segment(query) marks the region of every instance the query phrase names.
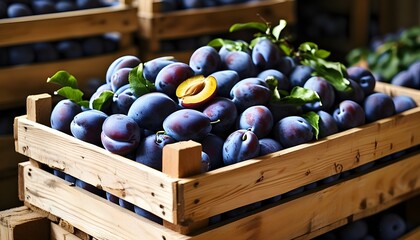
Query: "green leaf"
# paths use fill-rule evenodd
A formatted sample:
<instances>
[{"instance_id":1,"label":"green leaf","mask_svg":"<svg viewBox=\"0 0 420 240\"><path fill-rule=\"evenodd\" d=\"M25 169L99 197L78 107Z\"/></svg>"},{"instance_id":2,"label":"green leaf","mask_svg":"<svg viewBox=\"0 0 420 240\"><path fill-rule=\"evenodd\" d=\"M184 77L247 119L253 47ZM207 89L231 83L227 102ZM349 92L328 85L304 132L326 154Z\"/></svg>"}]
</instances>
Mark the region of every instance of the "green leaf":
<instances>
[{"instance_id":1,"label":"green leaf","mask_svg":"<svg viewBox=\"0 0 420 240\"><path fill-rule=\"evenodd\" d=\"M285 103L297 105L303 105L307 103L310 103L320 101L320 98L318 94L314 91L310 89L302 88L304 87L295 86L291 91L289 95L282 98L280 100L281 103Z\"/></svg>"},{"instance_id":2,"label":"green leaf","mask_svg":"<svg viewBox=\"0 0 420 240\"><path fill-rule=\"evenodd\" d=\"M62 70L60 70L51 77L50 76L47 80L48 83L54 83L60 85L61 87L65 87L78 88L77 81L77 79L72 75L66 71Z\"/></svg>"},{"instance_id":3,"label":"green leaf","mask_svg":"<svg viewBox=\"0 0 420 240\"><path fill-rule=\"evenodd\" d=\"M281 19L279 22L279 24L273 28L272 33L272 34L275 38L277 40L281 39L280 38L281 33L284 28L286 27L287 23L285 20Z\"/></svg>"},{"instance_id":4,"label":"green leaf","mask_svg":"<svg viewBox=\"0 0 420 240\"><path fill-rule=\"evenodd\" d=\"M140 63L139 65L131 70L129 74L129 81L130 87L133 91L136 96L139 97L147 93L155 91L155 85L151 82L144 78L143 73L143 63Z\"/></svg>"},{"instance_id":5,"label":"green leaf","mask_svg":"<svg viewBox=\"0 0 420 240\"><path fill-rule=\"evenodd\" d=\"M318 45L312 42L305 42L301 44L300 45L298 49L299 51L306 52L314 53L317 49L318 51Z\"/></svg>"},{"instance_id":6,"label":"green leaf","mask_svg":"<svg viewBox=\"0 0 420 240\"><path fill-rule=\"evenodd\" d=\"M324 59L330 56L330 52L322 49L317 50L315 52L315 56L320 58Z\"/></svg>"},{"instance_id":7,"label":"green leaf","mask_svg":"<svg viewBox=\"0 0 420 240\"><path fill-rule=\"evenodd\" d=\"M260 31L265 33L267 31L268 27L266 24L258 22L249 22L247 23L238 23L231 26L229 30L231 32L247 29L256 29Z\"/></svg>"},{"instance_id":8,"label":"green leaf","mask_svg":"<svg viewBox=\"0 0 420 240\"><path fill-rule=\"evenodd\" d=\"M293 49L289 47L290 46L284 43L280 43L279 45L280 49L284 52L286 56L290 56L293 50Z\"/></svg>"},{"instance_id":9,"label":"green leaf","mask_svg":"<svg viewBox=\"0 0 420 240\"><path fill-rule=\"evenodd\" d=\"M309 122L313 129L315 137L315 139L318 139L319 131L319 120L320 118L318 114L312 111L311 111L302 115L303 118Z\"/></svg>"},{"instance_id":10,"label":"green leaf","mask_svg":"<svg viewBox=\"0 0 420 240\"><path fill-rule=\"evenodd\" d=\"M81 90L73 88L69 86L65 86L55 91L55 94L59 95L72 101L76 103L82 101L83 93Z\"/></svg>"},{"instance_id":11,"label":"green leaf","mask_svg":"<svg viewBox=\"0 0 420 240\"><path fill-rule=\"evenodd\" d=\"M221 38L217 38L212 40L206 45L216 48L219 48L223 46L225 41L223 41L225 40Z\"/></svg>"},{"instance_id":12,"label":"green leaf","mask_svg":"<svg viewBox=\"0 0 420 240\"><path fill-rule=\"evenodd\" d=\"M97 98L93 100L91 108L94 109L102 111L103 106L109 101L111 100L114 95L114 92L110 90L106 90L102 92Z\"/></svg>"}]
</instances>

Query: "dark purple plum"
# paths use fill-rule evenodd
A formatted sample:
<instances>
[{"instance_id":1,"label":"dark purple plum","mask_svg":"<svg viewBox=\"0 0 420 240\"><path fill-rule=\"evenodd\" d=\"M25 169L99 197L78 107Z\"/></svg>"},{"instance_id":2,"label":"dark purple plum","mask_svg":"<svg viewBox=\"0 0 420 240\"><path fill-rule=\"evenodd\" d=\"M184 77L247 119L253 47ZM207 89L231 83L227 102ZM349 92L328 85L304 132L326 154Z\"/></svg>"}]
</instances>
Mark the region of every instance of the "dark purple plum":
<instances>
[{"instance_id":1,"label":"dark purple plum","mask_svg":"<svg viewBox=\"0 0 420 240\"><path fill-rule=\"evenodd\" d=\"M204 173L210 171L211 167L210 168L211 162L209 155L203 151L201 153L201 173Z\"/></svg>"},{"instance_id":2,"label":"dark purple plum","mask_svg":"<svg viewBox=\"0 0 420 240\"><path fill-rule=\"evenodd\" d=\"M367 122L371 122L388 117L392 116L396 113L395 108L394 102L390 96L384 93L380 93L378 92L370 95L366 97L363 106L365 113Z\"/></svg>"},{"instance_id":3,"label":"dark purple plum","mask_svg":"<svg viewBox=\"0 0 420 240\"><path fill-rule=\"evenodd\" d=\"M104 41L102 37L98 36L94 36L96 37L86 37L81 40L82 48L85 56L91 56L103 54L105 51Z\"/></svg>"},{"instance_id":4,"label":"dark purple plum","mask_svg":"<svg viewBox=\"0 0 420 240\"><path fill-rule=\"evenodd\" d=\"M75 186L76 186L85 190L96 195L101 197L106 198L106 194L105 191L102 190L82 180L78 179L77 178L75 182Z\"/></svg>"},{"instance_id":5,"label":"dark purple plum","mask_svg":"<svg viewBox=\"0 0 420 240\"><path fill-rule=\"evenodd\" d=\"M240 216L247 213L257 209L262 206L262 202L255 202L257 203L252 203L244 206L233 209L224 213L222 213L222 218L225 219L229 219Z\"/></svg>"},{"instance_id":6,"label":"dark purple plum","mask_svg":"<svg viewBox=\"0 0 420 240\"><path fill-rule=\"evenodd\" d=\"M170 64L161 69L156 78L155 82L156 90L165 94L174 99L176 99L176 89L180 83L191 77L195 75L193 70L188 64L180 62L177 62Z\"/></svg>"},{"instance_id":7,"label":"dark purple plum","mask_svg":"<svg viewBox=\"0 0 420 240\"><path fill-rule=\"evenodd\" d=\"M376 84L376 80L371 71L365 68L357 66L353 66L348 68L347 69L348 78L353 80L357 82L361 87L365 95L366 96L372 93L373 93Z\"/></svg>"},{"instance_id":8,"label":"dark purple plum","mask_svg":"<svg viewBox=\"0 0 420 240\"><path fill-rule=\"evenodd\" d=\"M258 156L260 150L259 139L252 131L240 129L231 133L227 138L224 143L223 148L223 161L225 165L229 165L233 164L253 158Z\"/></svg>"},{"instance_id":9,"label":"dark purple plum","mask_svg":"<svg viewBox=\"0 0 420 240\"><path fill-rule=\"evenodd\" d=\"M405 95L398 95L400 96L396 96L392 97L393 103L394 101L395 111L396 113L400 113L407 110L417 107L417 104L411 96Z\"/></svg>"},{"instance_id":10,"label":"dark purple plum","mask_svg":"<svg viewBox=\"0 0 420 240\"><path fill-rule=\"evenodd\" d=\"M329 111L335 102L335 91L331 84L323 78L321 77L314 76L314 77L309 78L305 83L303 87L314 91L319 95L321 101L319 101L312 103L308 103L304 105L304 108L308 111L318 111L320 110Z\"/></svg>"},{"instance_id":11,"label":"dark purple plum","mask_svg":"<svg viewBox=\"0 0 420 240\"><path fill-rule=\"evenodd\" d=\"M162 171L162 150L164 146L168 144L174 143L177 141L166 134L153 134L141 139L141 140L136 151L135 161L150 167L159 171Z\"/></svg>"},{"instance_id":12,"label":"dark purple plum","mask_svg":"<svg viewBox=\"0 0 420 240\"><path fill-rule=\"evenodd\" d=\"M59 53L56 48L54 44L50 42L41 42L33 44L33 48L35 53L35 61L38 62L45 62L58 60L60 58Z\"/></svg>"},{"instance_id":13,"label":"dark purple plum","mask_svg":"<svg viewBox=\"0 0 420 240\"><path fill-rule=\"evenodd\" d=\"M119 44L121 41L122 36L118 33L108 32L110 33L105 33L102 35L103 43L103 49L104 53L109 53L117 51L119 48Z\"/></svg>"},{"instance_id":14,"label":"dark purple plum","mask_svg":"<svg viewBox=\"0 0 420 240\"><path fill-rule=\"evenodd\" d=\"M178 141L182 141L193 140L198 142L204 138L211 131L212 127L210 119L206 115L199 111L192 109L181 109L170 114L164 121L163 124L163 128L166 134L172 137Z\"/></svg>"},{"instance_id":15,"label":"dark purple plum","mask_svg":"<svg viewBox=\"0 0 420 240\"><path fill-rule=\"evenodd\" d=\"M98 0L76 0L76 4L78 9L86 9L97 8L102 6L101 2Z\"/></svg>"},{"instance_id":16,"label":"dark purple plum","mask_svg":"<svg viewBox=\"0 0 420 240\"><path fill-rule=\"evenodd\" d=\"M118 89L114 94L111 109L112 107L112 113L117 114L115 113L125 114L127 115L129 110L131 106L137 98L133 90L130 86L130 84L126 84Z\"/></svg>"},{"instance_id":17,"label":"dark purple plum","mask_svg":"<svg viewBox=\"0 0 420 240\"><path fill-rule=\"evenodd\" d=\"M252 58L254 65L258 68L259 72L267 69L271 69L279 65L280 60L281 56L280 48L277 46L270 40L266 38L261 38L254 46L252 49Z\"/></svg>"},{"instance_id":18,"label":"dark purple plum","mask_svg":"<svg viewBox=\"0 0 420 240\"><path fill-rule=\"evenodd\" d=\"M312 127L307 120L302 117L298 116L289 116L282 119L276 123L273 129L274 139L278 141L284 148L286 148L294 146L311 141L313 138L313 131Z\"/></svg>"},{"instance_id":19,"label":"dark purple plum","mask_svg":"<svg viewBox=\"0 0 420 240\"><path fill-rule=\"evenodd\" d=\"M230 96L230 92L233 86L240 80L239 76L237 72L232 70L223 70L212 73L211 76L212 76L216 79L217 83L217 96L229 98Z\"/></svg>"},{"instance_id":20,"label":"dark purple plum","mask_svg":"<svg viewBox=\"0 0 420 240\"><path fill-rule=\"evenodd\" d=\"M219 70L220 70L221 64L221 60L220 56L218 52L215 48L208 46L202 46L194 51L191 56L189 60L189 64L192 69L194 70L196 76L197 75L202 75L207 76Z\"/></svg>"},{"instance_id":21,"label":"dark purple plum","mask_svg":"<svg viewBox=\"0 0 420 240\"><path fill-rule=\"evenodd\" d=\"M54 1L46 0L32 0L32 5L31 5L33 13L36 14L45 14L52 13L56 12L55 6L55 2Z\"/></svg>"},{"instance_id":22,"label":"dark purple plum","mask_svg":"<svg viewBox=\"0 0 420 240\"><path fill-rule=\"evenodd\" d=\"M111 84L111 90L114 92L116 92L120 87L124 85L129 84L129 82L128 77L129 79L129 74L132 69L133 68L122 68L115 71L114 72L111 77L110 86Z\"/></svg>"},{"instance_id":23,"label":"dark purple plum","mask_svg":"<svg viewBox=\"0 0 420 240\"><path fill-rule=\"evenodd\" d=\"M366 120L364 109L357 103L351 100L343 100L334 111L332 115L333 115L334 120L335 120L340 131L346 130L355 127L365 124Z\"/></svg>"},{"instance_id":24,"label":"dark purple plum","mask_svg":"<svg viewBox=\"0 0 420 240\"><path fill-rule=\"evenodd\" d=\"M226 133L226 129L231 129L234 125L238 114L237 109L235 105L231 99L222 97L216 97L209 102L202 111L210 120L210 121L215 122L212 127L212 132L216 134L221 134Z\"/></svg>"},{"instance_id":25,"label":"dark purple plum","mask_svg":"<svg viewBox=\"0 0 420 240\"><path fill-rule=\"evenodd\" d=\"M283 146L276 140L272 138L270 138L266 137L268 138L263 138L259 139L260 147L260 149L259 156L263 156L268 154L271 153L279 151L283 149Z\"/></svg>"},{"instance_id":26,"label":"dark purple plum","mask_svg":"<svg viewBox=\"0 0 420 240\"><path fill-rule=\"evenodd\" d=\"M336 174L329 176L320 180L319 181L320 184L326 184L331 183L338 180L339 178L340 180L341 173L336 173Z\"/></svg>"},{"instance_id":27,"label":"dark purple plum","mask_svg":"<svg viewBox=\"0 0 420 240\"><path fill-rule=\"evenodd\" d=\"M364 100L365 96L365 95L360 85L355 81L351 79L348 79L350 83L350 91L336 91L336 96L337 100L341 102L341 101L346 100L351 100L356 102L360 104L362 104Z\"/></svg>"},{"instance_id":28,"label":"dark purple plum","mask_svg":"<svg viewBox=\"0 0 420 240\"><path fill-rule=\"evenodd\" d=\"M305 65L298 65L290 72L289 79L290 83L292 88L296 86L298 86L303 87L306 81L311 77L314 70L310 67Z\"/></svg>"},{"instance_id":29,"label":"dark purple plum","mask_svg":"<svg viewBox=\"0 0 420 240\"><path fill-rule=\"evenodd\" d=\"M222 59L225 67L226 69L236 71L238 74L240 79L242 79L252 77L256 75L257 71L256 66L253 64L251 55L245 52L241 51L231 51L226 54L226 55L224 59Z\"/></svg>"},{"instance_id":30,"label":"dark purple plum","mask_svg":"<svg viewBox=\"0 0 420 240\"><path fill-rule=\"evenodd\" d=\"M97 88L99 89L97 89L92 95L89 100L89 107L90 109L94 109L94 104L95 100L99 98L103 92L108 91L112 91L111 86L111 85L106 83ZM104 112L108 114L111 114L112 112L112 99L108 99L102 106L99 110Z\"/></svg>"},{"instance_id":31,"label":"dark purple plum","mask_svg":"<svg viewBox=\"0 0 420 240\"><path fill-rule=\"evenodd\" d=\"M136 121L140 128L149 130L153 131L157 131L162 130L162 125L165 119L171 114L179 109L178 104L173 100L169 97L163 93L159 92L152 92L141 96L132 104L129 110L127 115L131 117Z\"/></svg>"},{"instance_id":32,"label":"dark purple plum","mask_svg":"<svg viewBox=\"0 0 420 240\"><path fill-rule=\"evenodd\" d=\"M33 63L36 59L35 52L31 44L26 44L22 45L18 45L10 46L8 49L9 55L8 53L9 64L11 65L15 65L28 64Z\"/></svg>"},{"instance_id":33,"label":"dark purple plum","mask_svg":"<svg viewBox=\"0 0 420 240\"><path fill-rule=\"evenodd\" d=\"M144 78L154 83L159 72L166 66L177 61L174 57L168 56L163 56L165 57L160 57L152 59L144 63L143 74Z\"/></svg>"},{"instance_id":34,"label":"dark purple plum","mask_svg":"<svg viewBox=\"0 0 420 240\"><path fill-rule=\"evenodd\" d=\"M56 43L56 47L61 57L61 58L68 59L80 58L84 55L82 46L80 42L76 40L70 39L66 40L62 40Z\"/></svg>"},{"instance_id":35,"label":"dark purple plum","mask_svg":"<svg viewBox=\"0 0 420 240\"><path fill-rule=\"evenodd\" d=\"M286 198L294 196L303 192L304 192L305 189L304 186L300 186L302 187L298 187L287 192L283 194L282 193L282 198Z\"/></svg>"},{"instance_id":36,"label":"dark purple plum","mask_svg":"<svg viewBox=\"0 0 420 240\"><path fill-rule=\"evenodd\" d=\"M246 109L239 115L238 120L237 128L242 129L249 130L255 133L258 138L263 138L269 135L273 127L274 123L273 117L271 112L266 106L262 105L256 105L250 107Z\"/></svg>"},{"instance_id":37,"label":"dark purple plum","mask_svg":"<svg viewBox=\"0 0 420 240\"><path fill-rule=\"evenodd\" d=\"M134 205L131 203L123 199L119 198L118 201L119 206L121 206L121 207L129 210L134 212Z\"/></svg>"},{"instance_id":38,"label":"dark purple plum","mask_svg":"<svg viewBox=\"0 0 420 240\"><path fill-rule=\"evenodd\" d=\"M81 107L74 102L68 99L63 99L58 102L54 107L51 113L50 119L51 127L52 128L68 134L71 135L70 126L71 123L76 115L82 111Z\"/></svg>"},{"instance_id":39,"label":"dark purple plum","mask_svg":"<svg viewBox=\"0 0 420 240\"><path fill-rule=\"evenodd\" d=\"M380 216L380 218L378 224L378 234L380 239L385 240L390 240L397 239L406 233L407 229L407 222L399 214L392 212L387 212Z\"/></svg>"},{"instance_id":40,"label":"dark purple plum","mask_svg":"<svg viewBox=\"0 0 420 240\"><path fill-rule=\"evenodd\" d=\"M284 75L289 76L292 71L296 65L297 65L295 60L292 57L288 56L284 56L280 58L279 64L277 68L278 70L284 74Z\"/></svg>"},{"instance_id":41,"label":"dark purple plum","mask_svg":"<svg viewBox=\"0 0 420 240\"><path fill-rule=\"evenodd\" d=\"M135 213L139 215L140 216L145 217L145 218L150 220L156 223L161 224L163 223L163 220L161 218L154 214L135 205L134 208Z\"/></svg>"},{"instance_id":42,"label":"dark purple plum","mask_svg":"<svg viewBox=\"0 0 420 240\"><path fill-rule=\"evenodd\" d=\"M111 78L115 71L116 71L122 68L134 68L138 66L141 62L141 61L138 57L131 55L124 55L114 60L109 66L106 72L106 82L109 83L111 82Z\"/></svg>"},{"instance_id":43,"label":"dark purple plum","mask_svg":"<svg viewBox=\"0 0 420 240\"><path fill-rule=\"evenodd\" d=\"M55 2L55 8L57 12L61 12L72 11L77 10L77 6L76 6L75 2L63 0L62 0Z\"/></svg>"},{"instance_id":44,"label":"dark purple plum","mask_svg":"<svg viewBox=\"0 0 420 240\"><path fill-rule=\"evenodd\" d=\"M231 93L230 93L232 101L234 102L239 112L243 111L247 108L251 106L258 105L263 105L267 104L271 96L271 91L265 81L261 79L253 77L255 78L250 78L244 79L235 84L231 90Z\"/></svg>"},{"instance_id":45,"label":"dark purple plum","mask_svg":"<svg viewBox=\"0 0 420 240\"><path fill-rule=\"evenodd\" d=\"M141 132L139 127L137 123L130 117L126 115L122 114L113 114L108 117L104 122L102 126L101 141L105 149L111 152L122 156L134 151L137 147L139 143L141 136Z\"/></svg>"},{"instance_id":46,"label":"dark purple plum","mask_svg":"<svg viewBox=\"0 0 420 240\"><path fill-rule=\"evenodd\" d=\"M213 170L221 167L224 166L223 159L223 149L224 139L214 134L210 133L205 137L200 141L200 142L202 146L202 151L206 153L209 156L210 160L210 165L209 170Z\"/></svg>"},{"instance_id":47,"label":"dark purple plum","mask_svg":"<svg viewBox=\"0 0 420 240\"><path fill-rule=\"evenodd\" d=\"M277 102L270 101L267 105L268 105L268 107L272 113L274 122L276 122L287 116L297 116L303 113L302 107L297 105L285 103Z\"/></svg>"},{"instance_id":48,"label":"dark purple plum","mask_svg":"<svg viewBox=\"0 0 420 240\"><path fill-rule=\"evenodd\" d=\"M274 77L277 81L277 89L280 90L290 91L290 83L288 77L281 72L275 69L268 69L261 72L256 76L261 79L266 80L267 77Z\"/></svg>"},{"instance_id":49,"label":"dark purple plum","mask_svg":"<svg viewBox=\"0 0 420 240\"><path fill-rule=\"evenodd\" d=\"M94 144L100 146L101 144L101 139L102 125L105 120L108 116L108 115L101 111L97 110L90 109L79 113L74 118L70 125L70 129L73 136L83 141Z\"/></svg>"},{"instance_id":50,"label":"dark purple plum","mask_svg":"<svg viewBox=\"0 0 420 240\"><path fill-rule=\"evenodd\" d=\"M391 80L391 84L398 86L406 87L411 88L416 88L418 89L419 87L418 82L417 84L415 76L411 71L405 70L398 72Z\"/></svg>"},{"instance_id":51,"label":"dark purple plum","mask_svg":"<svg viewBox=\"0 0 420 240\"><path fill-rule=\"evenodd\" d=\"M414 88L416 89L420 89L420 60L411 63L408 69L409 73L410 71L414 77L414 83L415 81Z\"/></svg>"},{"instance_id":52,"label":"dark purple plum","mask_svg":"<svg viewBox=\"0 0 420 240\"><path fill-rule=\"evenodd\" d=\"M347 224L337 230L337 233L338 239L343 240L348 240L363 239L368 233L368 225L366 221L367 220L361 219L356 221Z\"/></svg>"},{"instance_id":53,"label":"dark purple plum","mask_svg":"<svg viewBox=\"0 0 420 240\"><path fill-rule=\"evenodd\" d=\"M323 138L330 135L334 134L338 132L338 127L336 122L331 114L325 111L321 111L323 110L317 112L317 113L319 116L319 120L318 124L319 130L318 138Z\"/></svg>"},{"instance_id":54,"label":"dark purple plum","mask_svg":"<svg viewBox=\"0 0 420 240\"><path fill-rule=\"evenodd\" d=\"M32 15L33 13L32 9L26 4L22 3L12 3L8 6L7 11L7 16L10 18L20 17Z\"/></svg>"}]
</instances>

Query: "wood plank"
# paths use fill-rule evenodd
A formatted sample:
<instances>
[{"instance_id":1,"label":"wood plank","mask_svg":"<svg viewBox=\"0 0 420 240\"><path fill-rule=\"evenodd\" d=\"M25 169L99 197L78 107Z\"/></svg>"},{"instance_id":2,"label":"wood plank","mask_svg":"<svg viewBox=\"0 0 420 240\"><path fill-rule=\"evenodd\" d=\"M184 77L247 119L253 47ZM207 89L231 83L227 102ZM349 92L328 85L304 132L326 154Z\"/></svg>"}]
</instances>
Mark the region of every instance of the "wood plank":
<instances>
[{"instance_id":1,"label":"wood plank","mask_svg":"<svg viewBox=\"0 0 420 240\"><path fill-rule=\"evenodd\" d=\"M389 118L383 119L373 123L332 135L324 139L290 148L262 157L249 160L222 168L188 179L179 182L180 186L179 197L183 199L185 212L183 218L192 221L204 219L229 210L278 195L343 171L349 170L388 155L420 144L420 107L408 111Z\"/></svg>"},{"instance_id":2,"label":"wood plank","mask_svg":"<svg viewBox=\"0 0 420 240\"><path fill-rule=\"evenodd\" d=\"M0 46L5 46L31 42L44 41L49 41L61 39L95 35L110 32L134 32L138 29L137 12L135 8L124 6L108 7L82 10L30 16L7 19L0 19L0 24L1 28L0 35Z\"/></svg>"},{"instance_id":3,"label":"wood plank","mask_svg":"<svg viewBox=\"0 0 420 240\"><path fill-rule=\"evenodd\" d=\"M72 136L60 132L43 125L39 124L22 117L17 117L17 138L16 147L17 151L51 167L65 172L75 177L109 192L149 211L164 219L172 222L176 221L173 212L176 207L174 198L177 179L171 178L161 172L135 162L124 157L113 154L104 149L77 139Z\"/></svg>"},{"instance_id":4,"label":"wood plank","mask_svg":"<svg viewBox=\"0 0 420 240\"><path fill-rule=\"evenodd\" d=\"M144 218L132 212L80 188L73 186L67 182L43 170L34 167L29 164L25 165L21 164L23 169L24 183L24 193L26 202L42 209L48 209L49 212L66 221L75 227L86 233L99 239L138 239L140 235L142 239L187 239L187 237L172 231L154 222Z\"/></svg>"},{"instance_id":5,"label":"wood plank","mask_svg":"<svg viewBox=\"0 0 420 240\"><path fill-rule=\"evenodd\" d=\"M416 228L410 231L410 232L399 238L399 240L416 240L420 239L420 226Z\"/></svg>"},{"instance_id":6,"label":"wood plank","mask_svg":"<svg viewBox=\"0 0 420 240\"><path fill-rule=\"evenodd\" d=\"M27 207L22 206L20 207L13 208L6 210L0 212L0 239L5 240L24 240L28 239L28 236L31 236L31 240L42 240L49 239L49 222L47 218L43 215L39 213L33 211Z\"/></svg>"},{"instance_id":7,"label":"wood plank","mask_svg":"<svg viewBox=\"0 0 420 240\"><path fill-rule=\"evenodd\" d=\"M58 85L46 82L48 77L50 77L60 70L65 70L69 72L78 79L79 87L83 89L87 88L88 80L94 78L105 79L106 70L112 62L120 56L129 54L134 55L138 55L138 49L132 46L132 47L120 50L116 52L99 56L88 57L79 59L65 60L57 61L49 63L42 63L18 66L7 68L0 68L0 107L8 107L25 106L26 96L31 95L45 93L54 94L54 91L58 89ZM10 79L12 75L14 79Z\"/></svg>"},{"instance_id":8,"label":"wood plank","mask_svg":"<svg viewBox=\"0 0 420 240\"><path fill-rule=\"evenodd\" d=\"M290 24L295 22L295 0L268 0L258 2L220 6L211 8L195 9L162 13L139 12L140 24L140 28L139 32L140 36L147 38L168 39L215 33L227 32L233 24L238 23L256 21L261 22L259 15L268 21L276 24L281 18L286 20ZM149 24L144 29L143 24Z\"/></svg>"},{"instance_id":9,"label":"wood plank","mask_svg":"<svg viewBox=\"0 0 420 240\"><path fill-rule=\"evenodd\" d=\"M376 170L315 192L289 201L285 199L275 206L249 216L207 231L191 238L195 240L208 239L291 239L297 238L306 239L305 236L317 231L328 225L336 223L341 220L387 203L397 198L402 202L412 197L410 193L420 194L420 182L418 178L420 175L420 155L417 153L397 162Z\"/></svg>"},{"instance_id":10,"label":"wood plank","mask_svg":"<svg viewBox=\"0 0 420 240\"><path fill-rule=\"evenodd\" d=\"M57 224L52 222L51 221L50 226L51 231L50 240L80 240L82 239L69 232L65 230Z\"/></svg>"}]
</instances>

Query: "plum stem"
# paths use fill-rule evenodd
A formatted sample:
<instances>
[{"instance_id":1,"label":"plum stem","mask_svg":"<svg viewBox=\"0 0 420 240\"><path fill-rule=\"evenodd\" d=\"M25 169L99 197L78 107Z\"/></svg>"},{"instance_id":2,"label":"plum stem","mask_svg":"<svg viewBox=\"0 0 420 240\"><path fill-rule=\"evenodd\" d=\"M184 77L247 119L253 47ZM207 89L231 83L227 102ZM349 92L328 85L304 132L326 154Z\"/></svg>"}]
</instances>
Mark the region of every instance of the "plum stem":
<instances>
[{"instance_id":1,"label":"plum stem","mask_svg":"<svg viewBox=\"0 0 420 240\"><path fill-rule=\"evenodd\" d=\"M159 135L164 134L165 134L165 131L163 130L159 130L161 131L157 131L155 135L155 141L156 143L160 143L161 141L159 139Z\"/></svg>"},{"instance_id":2,"label":"plum stem","mask_svg":"<svg viewBox=\"0 0 420 240\"><path fill-rule=\"evenodd\" d=\"M219 122L222 120L218 119L214 121L211 121L210 123L211 125L219 123Z\"/></svg>"}]
</instances>

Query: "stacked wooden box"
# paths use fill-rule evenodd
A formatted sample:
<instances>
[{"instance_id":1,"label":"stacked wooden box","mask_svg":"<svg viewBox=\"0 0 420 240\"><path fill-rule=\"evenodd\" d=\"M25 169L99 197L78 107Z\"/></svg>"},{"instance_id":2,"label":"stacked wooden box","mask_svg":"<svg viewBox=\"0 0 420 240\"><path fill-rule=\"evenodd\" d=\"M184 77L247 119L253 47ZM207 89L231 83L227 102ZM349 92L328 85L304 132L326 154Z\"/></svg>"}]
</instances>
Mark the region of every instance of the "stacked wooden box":
<instances>
[{"instance_id":1,"label":"stacked wooden box","mask_svg":"<svg viewBox=\"0 0 420 240\"><path fill-rule=\"evenodd\" d=\"M20 164L19 198L32 208L41 209L95 238L102 239L159 239L300 239L313 238L347 223L376 213L402 202L412 199L420 194L420 153L418 149L420 142L420 107L309 143L285 149L271 154L200 174L201 144L190 141L166 145L163 154L163 173L128 159L112 154L101 148L84 142L48 127L48 117L51 110L51 97L46 94L28 97L27 115L15 119L16 151L29 157L32 161ZM264 200L337 174L343 173L401 151L415 148L411 152L395 160L378 164L367 170L268 205L241 216L211 225L206 221L211 217L236 208ZM158 224L69 183L48 172L50 168L62 171L119 197L156 215L164 220L164 225ZM375 90L392 95L411 95L420 106L420 93L415 90L378 83ZM418 236L420 229L416 228L412 234Z\"/></svg>"},{"instance_id":2,"label":"stacked wooden box","mask_svg":"<svg viewBox=\"0 0 420 240\"><path fill-rule=\"evenodd\" d=\"M161 12L162 1L156 0L142 0L138 2L139 34L140 42L143 47L141 53L142 60L147 60L165 55L168 56L173 56L183 62L188 62L193 50L181 50L165 52L162 48L162 41L169 40L178 40L190 37L195 37L221 34L225 34L232 25L236 23L255 22L261 22L263 19L274 24L278 23L279 19L285 19L290 25L295 22L295 0L271 0L257 1L246 3L194 9L172 11L170 12Z\"/></svg>"},{"instance_id":3,"label":"stacked wooden box","mask_svg":"<svg viewBox=\"0 0 420 240\"><path fill-rule=\"evenodd\" d=\"M133 40L133 35L138 29L136 9L127 2L122 2L117 6L67 12L37 15L23 17L0 19L0 47L5 47L29 43L53 41L74 38L92 36L112 32L117 32L121 34L119 49L112 53L76 59L69 59L52 62L0 67L0 110L25 108L26 98L29 94L48 93L52 94L58 87L45 81L51 76L59 70L67 70L77 78L80 84L79 88L84 88L90 78L104 78L106 70L113 60L122 55L130 54L138 56L138 48ZM17 189L17 164L23 160L21 155L15 153L13 146L14 142L12 135L1 135L0 140L0 190L11 193L0 200L0 209L11 207L19 203L16 197Z\"/></svg>"}]
</instances>

